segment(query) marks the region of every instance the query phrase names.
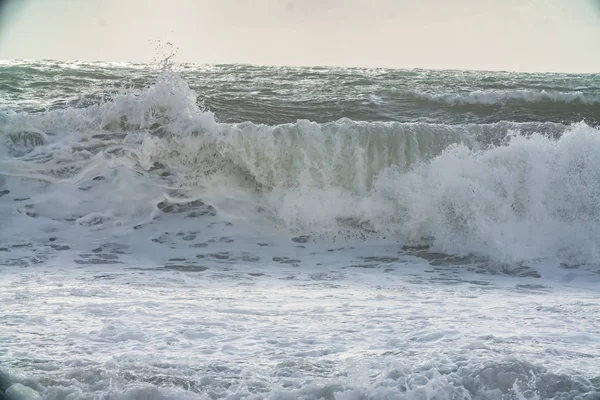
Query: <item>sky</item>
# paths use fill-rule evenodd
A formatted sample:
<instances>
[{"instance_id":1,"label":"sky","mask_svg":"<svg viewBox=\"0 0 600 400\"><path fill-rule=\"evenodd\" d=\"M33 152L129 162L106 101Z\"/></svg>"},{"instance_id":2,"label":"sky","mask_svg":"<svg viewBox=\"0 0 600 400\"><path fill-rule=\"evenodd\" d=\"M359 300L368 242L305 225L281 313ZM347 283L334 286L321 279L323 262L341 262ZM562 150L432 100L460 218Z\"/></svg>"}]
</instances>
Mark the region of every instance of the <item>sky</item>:
<instances>
[{"instance_id":1,"label":"sky","mask_svg":"<svg viewBox=\"0 0 600 400\"><path fill-rule=\"evenodd\" d=\"M600 72L600 0L168 0L0 0L4 5L0 17L0 59L40 59L151 62L166 55L158 43L170 42L176 50L175 61L203 64L238 63L281 65L315 65L408 68L467 69L556 72Z\"/></svg>"}]
</instances>

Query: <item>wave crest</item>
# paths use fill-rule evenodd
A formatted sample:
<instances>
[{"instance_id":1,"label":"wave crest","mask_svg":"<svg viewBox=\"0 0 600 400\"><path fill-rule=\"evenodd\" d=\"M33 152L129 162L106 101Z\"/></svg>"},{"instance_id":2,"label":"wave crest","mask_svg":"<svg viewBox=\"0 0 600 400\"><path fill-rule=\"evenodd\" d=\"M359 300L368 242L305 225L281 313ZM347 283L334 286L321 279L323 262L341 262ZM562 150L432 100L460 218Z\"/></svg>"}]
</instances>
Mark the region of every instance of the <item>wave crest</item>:
<instances>
[{"instance_id":1,"label":"wave crest","mask_svg":"<svg viewBox=\"0 0 600 400\"><path fill-rule=\"evenodd\" d=\"M552 91L523 89L525 90L479 90L466 93L446 93L442 94L419 92L414 91L409 93L413 96L431 102L440 103L452 106L465 105L500 105L512 102L537 103L543 102L566 103L575 103L589 105L600 104L600 95L591 95L580 92L564 92Z\"/></svg>"},{"instance_id":2,"label":"wave crest","mask_svg":"<svg viewBox=\"0 0 600 400\"><path fill-rule=\"evenodd\" d=\"M218 187L220 192L244 190L254 196L258 207L267 207L281 223L293 230L322 235L392 235L405 242L432 236L435 249L452 253L474 253L509 261L549 258L580 262L600 262L600 233L596 230L600 222L600 130L582 123L570 126L552 123L509 123L453 125L417 123L339 121L321 124L303 120L290 124L272 126L249 123L229 124L216 122L214 115L198 105L196 94L179 75L165 70L147 90L123 92L104 102L82 109L56 110L38 114L10 114L3 131L9 138L26 131L43 132L48 142L34 143L29 153L23 152L1 162L3 173L57 182L81 182L95 170L116 168L133 169L144 176L142 182L115 188L138 191L131 201L150 201L140 193L145 190L153 197L161 187L192 192L196 197L207 196ZM107 194L107 198L127 199L127 193ZM120 207L123 201L109 201L110 207ZM122 174L130 183L136 175ZM83 216L99 210L80 210ZM165 171L161 176L152 173L158 169ZM156 177L152 188L143 189ZM121 206L138 212L137 207ZM98 206L100 199L89 203Z\"/></svg>"}]
</instances>

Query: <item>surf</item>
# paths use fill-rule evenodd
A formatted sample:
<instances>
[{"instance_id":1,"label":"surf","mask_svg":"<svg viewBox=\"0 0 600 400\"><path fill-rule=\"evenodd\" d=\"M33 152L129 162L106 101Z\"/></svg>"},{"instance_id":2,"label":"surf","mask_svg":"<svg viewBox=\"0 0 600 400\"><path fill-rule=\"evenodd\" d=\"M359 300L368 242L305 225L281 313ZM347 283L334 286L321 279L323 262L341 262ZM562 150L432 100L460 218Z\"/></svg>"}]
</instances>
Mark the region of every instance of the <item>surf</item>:
<instances>
[{"instance_id":1,"label":"surf","mask_svg":"<svg viewBox=\"0 0 600 400\"><path fill-rule=\"evenodd\" d=\"M104 189L106 203L85 201L89 206L77 218L97 213L101 203L109 205L105 220L134 225L152 219L160 193L179 193L190 198L211 197L211 193L249 193L258 208L268 209L273 221L292 232L329 237L394 237L408 245L429 237L434 250L455 254L476 254L508 262L553 258L570 263L598 263L598 210L600 206L600 140L598 129L583 123L574 124L540 123L447 124L355 121L345 118L334 122L318 123L305 120L279 125L219 122L214 113L203 108L197 94L178 73L165 69L146 90L125 90L93 106L55 110L39 113L4 113L2 117L6 151L13 155L0 161L2 175L66 184L91 185L108 170L119 171L111 178L141 183L108 185Z\"/></svg>"}]
</instances>

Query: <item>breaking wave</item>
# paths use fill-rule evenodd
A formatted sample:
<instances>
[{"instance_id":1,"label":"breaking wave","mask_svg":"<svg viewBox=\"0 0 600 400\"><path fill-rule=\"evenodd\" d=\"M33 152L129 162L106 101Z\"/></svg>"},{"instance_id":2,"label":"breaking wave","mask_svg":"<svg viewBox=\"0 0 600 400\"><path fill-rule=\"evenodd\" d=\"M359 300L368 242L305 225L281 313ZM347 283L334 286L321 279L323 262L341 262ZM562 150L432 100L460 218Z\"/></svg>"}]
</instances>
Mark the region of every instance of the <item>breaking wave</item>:
<instances>
[{"instance_id":1,"label":"breaking wave","mask_svg":"<svg viewBox=\"0 0 600 400\"><path fill-rule=\"evenodd\" d=\"M292 230L318 235L342 236L391 235L408 244L428 239L437 250L458 254L474 253L504 261L556 259L572 263L600 262L600 130L584 123L569 125L553 123L509 123L449 125L439 124L386 122L360 122L347 119L321 124L304 120L282 125L261 125L248 122L233 124L219 123L214 114L199 107L196 94L175 72L165 71L147 89L124 91L107 100L85 108L71 108L35 114L7 113L0 116L6 143L0 163L2 174L61 183L81 184L108 169L135 171L143 184L106 186L106 190L137 191L105 194L112 214L123 217L135 201L147 202L161 192L177 191L196 198L230 189L253 194L257 207L269 209L274 220ZM556 96L546 93L527 95L523 91L492 96L491 100ZM93 208L85 211L90 216L100 208L99 199L84 203ZM488 95L469 94L464 101L479 101ZM583 101L577 94L568 101Z\"/></svg>"}]
</instances>

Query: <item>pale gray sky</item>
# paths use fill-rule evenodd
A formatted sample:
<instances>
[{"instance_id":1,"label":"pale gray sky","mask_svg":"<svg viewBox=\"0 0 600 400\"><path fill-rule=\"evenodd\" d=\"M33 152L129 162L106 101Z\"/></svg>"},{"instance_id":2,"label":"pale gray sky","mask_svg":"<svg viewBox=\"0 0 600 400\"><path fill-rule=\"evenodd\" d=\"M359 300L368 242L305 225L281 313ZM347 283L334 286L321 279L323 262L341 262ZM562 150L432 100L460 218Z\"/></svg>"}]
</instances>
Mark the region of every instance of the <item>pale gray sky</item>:
<instances>
[{"instance_id":1,"label":"pale gray sky","mask_svg":"<svg viewBox=\"0 0 600 400\"><path fill-rule=\"evenodd\" d=\"M199 63L242 63L288 65L334 65L338 66L447 68L534 71L600 72L600 8L595 0L171 0L12 0L21 6L18 12L3 11L0 35L0 59L69 59L123 61L151 61L162 54L156 48L156 41L170 41L178 49L176 60Z\"/></svg>"}]
</instances>

